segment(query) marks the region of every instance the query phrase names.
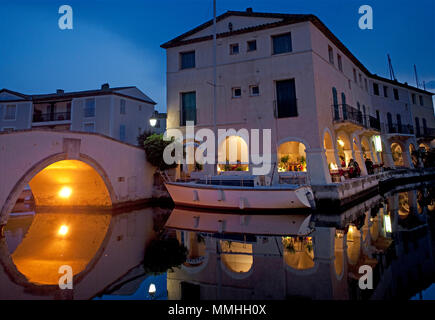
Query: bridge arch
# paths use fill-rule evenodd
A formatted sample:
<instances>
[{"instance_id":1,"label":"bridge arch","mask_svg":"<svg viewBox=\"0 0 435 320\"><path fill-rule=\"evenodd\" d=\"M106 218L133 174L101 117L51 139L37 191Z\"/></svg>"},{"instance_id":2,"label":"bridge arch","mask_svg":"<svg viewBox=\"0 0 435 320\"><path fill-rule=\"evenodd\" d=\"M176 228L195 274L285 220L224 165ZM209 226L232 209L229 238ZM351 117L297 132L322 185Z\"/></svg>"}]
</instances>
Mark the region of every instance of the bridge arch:
<instances>
[{"instance_id":1,"label":"bridge arch","mask_svg":"<svg viewBox=\"0 0 435 320\"><path fill-rule=\"evenodd\" d=\"M31 182L33 178L52 165L64 161L74 161L81 162L92 168L102 180L107 191L110 200L110 204L105 206L110 208L116 199L116 196L114 190L106 172L98 163L98 162L89 156L81 154L75 159L69 159L67 153L61 153L49 156L38 162L29 169L24 174L18 181L13 188L1 210L0 217L1 224L6 223L9 214L25 186ZM37 194L35 195L36 190L32 189L35 197L38 198Z\"/></svg>"}]
</instances>

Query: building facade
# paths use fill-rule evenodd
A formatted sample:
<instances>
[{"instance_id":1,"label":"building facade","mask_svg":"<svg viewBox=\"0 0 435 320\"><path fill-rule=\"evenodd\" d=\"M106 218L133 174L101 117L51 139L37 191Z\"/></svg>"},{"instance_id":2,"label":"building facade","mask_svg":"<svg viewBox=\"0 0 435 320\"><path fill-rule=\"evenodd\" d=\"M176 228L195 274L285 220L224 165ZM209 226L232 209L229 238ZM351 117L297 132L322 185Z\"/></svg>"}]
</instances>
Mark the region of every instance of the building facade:
<instances>
[{"instance_id":1,"label":"building facade","mask_svg":"<svg viewBox=\"0 0 435 320\"><path fill-rule=\"evenodd\" d=\"M429 147L435 125L432 97L432 93L372 74L317 17L312 15L257 13L248 8L246 11L229 11L217 17L216 82L214 89L214 66L213 21L209 21L162 45L167 55L167 89L168 129L183 128L187 121L193 121L197 129L214 127L214 90L216 90L216 125L218 129L272 129L271 155L281 177L298 172L307 172L312 184L330 183L333 179L332 172L346 167L351 158L358 162L362 175L368 174L364 160L369 157L374 164L390 167L412 167L417 164L411 157L411 152L419 147L419 141ZM242 154L249 151L249 142L240 137L236 137L238 156L237 162L220 163L218 171L235 170L251 170L252 165ZM225 149L232 137L228 137L217 150ZM215 168L203 168L212 172Z\"/></svg>"},{"instance_id":2,"label":"building facade","mask_svg":"<svg viewBox=\"0 0 435 320\"><path fill-rule=\"evenodd\" d=\"M124 87L112 88L107 84L103 84L99 90L94 90L74 92L66 92L59 90L54 94L27 95L4 89L0 90L0 131L29 129L34 128L43 128L55 130L65 130L91 132L96 132L133 145L137 144L137 136L145 131L152 130L149 121L154 112L155 102L136 87Z\"/></svg>"}]
</instances>

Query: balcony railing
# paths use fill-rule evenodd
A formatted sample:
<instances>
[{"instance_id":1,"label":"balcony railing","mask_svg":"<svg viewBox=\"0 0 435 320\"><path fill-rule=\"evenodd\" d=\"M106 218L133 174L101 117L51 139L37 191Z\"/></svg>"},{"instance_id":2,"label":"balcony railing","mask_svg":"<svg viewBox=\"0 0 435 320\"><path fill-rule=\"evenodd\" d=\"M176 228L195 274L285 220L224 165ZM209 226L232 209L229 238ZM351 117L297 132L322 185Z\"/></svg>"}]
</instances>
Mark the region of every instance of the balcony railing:
<instances>
[{"instance_id":1,"label":"balcony railing","mask_svg":"<svg viewBox=\"0 0 435 320\"><path fill-rule=\"evenodd\" d=\"M339 105L332 105L332 109L333 117L334 122L350 122L361 126L367 128L374 129L380 132L381 128L381 125L378 119L374 117L368 115L364 115L361 111L349 105L345 104L341 104Z\"/></svg>"},{"instance_id":2,"label":"balcony railing","mask_svg":"<svg viewBox=\"0 0 435 320\"><path fill-rule=\"evenodd\" d=\"M397 124L391 123L392 124L384 123L382 125L382 133L386 133L391 134L395 133L400 134L414 134L414 129L412 125Z\"/></svg>"},{"instance_id":3,"label":"balcony railing","mask_svg":"<svg viewBox=\"0 0 435 320\"><path fill-rule=\"evenodd\" d=\"M38 113L34 113L33 118L33 122L41 122L60 121L64 121L71 120L71 112L59 112L55 113L44 113L46 114Z\"/></svg>"}]
</instances>

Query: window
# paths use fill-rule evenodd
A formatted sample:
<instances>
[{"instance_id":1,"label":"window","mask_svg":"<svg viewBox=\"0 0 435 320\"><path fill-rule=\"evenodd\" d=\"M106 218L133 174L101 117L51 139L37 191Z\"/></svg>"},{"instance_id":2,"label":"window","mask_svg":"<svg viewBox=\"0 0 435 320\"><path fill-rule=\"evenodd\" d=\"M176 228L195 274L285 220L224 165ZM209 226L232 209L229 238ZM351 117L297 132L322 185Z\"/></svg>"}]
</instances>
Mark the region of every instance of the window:
<instances>
[{"instance_id":1,"label":"window","mask_svg":"<svg viewBox=\"0 0 435 320\"><path fill-rule=\"evenodd\" d=\"M93 123L84 123L83 126L83 130L86 132L91 132L89 133L95 132L95 124Z\"/></svg>"},{"instance_id":2,"label":"window","mask_svg":"<svg viewBox=\"0 0 435 320\"><path fill-rule=\"evenodd\" d=\"M257 49L256 40L250 40L252 41L248 41L247 44L247 51L249 52L258 50Z\"/></svg>"},{"instance_id":3,"label":"window","mask_svg":"<svg viewBox=\"0 0 435 320\"><path fill-rule=\"evenodd\" d=\"M427 124L426 119L423 118L422 120L423 128L423 134L426 135L427 133Z\"/></svg>"},{"instance_id":4,"label":"window","mask_svg":"<svg viewBox=\"0 0 435 320\"><path fill-rule=\"evenodd\" d=\"M393 88L393 92L395 100L399 100L399 96L398 89L397 88Z\"/></svg>"},{"instance_id":5,"label":"window","mask_svg":"<svg viewBox=\"0 0 435 320\"><path fill-rule=\"evenodd\" d=\"M192 51L188 52L180 53L180 68L183 69L195 68L195 51Z\"/></svg>"},{"instance_id":6,"label":"window","mask_svg":"<svg viewBox=\"0 0 435 320\"><path fill-rule=\"evenodd\" d=\"M181 93L181 125L186 125L187 120L188 121L193 121L195 125L196 123L196 92L189 92L185 93Z\"/></svg>"},{"instance_id":7,"label":"window","mask_svg":"<svg viewBox=\"0 0 435 320\"><path fill-rule=\"evenodd\" d=\"M402 125L401 116L402 115L398 114L396 116L397 122L397 126L399 134L400 133L402 132Z\"/></svg>"},{"instance_id":8,"label":"window","mask_svg":"<svg viewBox=\"0 0 435 320\"><path fill-rule=\"evenodd\" d=\"M279 35L275 36L272 36L273 46L273 54L279 54L289 52L293 51L292 50L291 32L286 34Z\"/></svg>"},{"instance_id":9,"label":"window","mask_svg":"<svg viewBox=\"0 0 435 320\"><path fill-rule=\"evenodd\" d=\"M415 104L416 102L416 95L413 93L411 97L412 97L412 103Z\"/></svg>"},{"instance_id":10,"label":"window","mask_svg":"<svg viewBox=\"0 0 435 320\"><path fill-rule=\"evenodd\" d=\"M85 99L84 117L95 117L95 99L93 98L89 99Z\"/></svg>"},{"instance_id":11,"label":"window","mask_svg":"<svg viewBox=\"0 0 435 320\"><path fill-rule=\"evenodd\" d=\"M362 76L363 75L359 74L359 82L362 87Z\"/></svg>"},{"instance_id":12,"label":"window","mask_svg":"<svg viewBox=\"0 0 435 320\"><path fill-rule=\"evenodd\" d=\"M348 80L348 84L350 91L352 89L351 84L351 80L350 79Z\"/></svg>"},{"instance_id":13,"label":"window","mask_svg":"<svg viewBox=\"0 0 435 320\"><path fill-rule=\"evenodd\" d=\"M138 111L142 111L142 105L138 105Z\"/></svg>"},{"instance_id":14,"label":"window","mask_svg":"<svg viewBox=\"0 0 435 320\"><path fill-rule=\"evenodd\" d=\"M338 53L337 56L338 67L341 72L343 72L342 61L342 59L340 55Z\"/></svg>"},{"instance_id":15,"label":"window","mask_svg":"<svg viewBox=\"0 0 435 320\"><path fill-rule=\"evenodd\" d=\"M417 137L420 136L420 125L419 118L417 117L415 118L416 130L416 135Z\"/></svg>"},{"instance_id":16,"label":"window","mask_svg":"<svg viewBox=\"0 0 435 320\"><path fill-rule=\"evenodd\" d=\"M379 95L379 85L377 83L373 83L373 87L374 95L380 96Z\"/></svg>"},{"instance_id":17,"label":"window","mask_svg":"<svg viewBox=\"0 0 435 320\"><path fill-rule=\"evenodd\" d=\"M366 90L368 93L368 82L366 77L364 80L365 91Z\"/></svg>"},{"instance_id":18,"label":"window","mask_svg":"<svg viewBox=\"0 0 435 320\"><path fill-rule=\"evenodd\" d=\"M17 110L16 105L6 105L5 113L4 118L4 120L16 120L16 116Z\"/></svg>"},{"instance_id":19,"label":"window","mask_svg":"<svg viewBox=\"0 0 435 320\"><path fill-rule=\"evenodd\" d=\"M140 127L138 127L138 135L141 135L142 131L142 128Z\"/></svg>"},{"instance_id":20,"label":"window","mask_svg":"<svg viewBox=\"0 0 435 320\"><path fill-rule=\"evenodd\" d=\"M387 118L388 132L391 133L393 132L393 128L392 117L391 113L388 112L387 114Z\"/></svg>"},{"instance_id":21,"label":"window","mask_svg":"<svg viewBox=\"0 0 435 320\"><path fill-rule=\"evenodd\" d=\"M384 97L388 97L388 87L387 86L383 86L384 96Z\"/></svg>"},{"instance_id":22,"label":"window","mask_svg":"<svg viewBox=\"0 0 435 320\"><path fill-rule=\"evenodd\" d=\"M354 81L357 82L357 74L355 69L353 69L353 71Z\"/></svg>"},{"instance_id":23,"label":"window","mask_svg":"<svg viewBox=\"0 0 435 320\"><path fill-rule=\"evenodd\" d=\"M260 94L259 87L260 86L254 85L256 86L251 86L250 88L250 92L251 96L258 96Z\"/></svg>"},{"instance_id":24,"label":"window","mask_svg":"<svg viewBox=\"0 0 435 320\"><path fill-rule=\"evenodd\" d=\"M119 136L121 141L125 142L126 138L126 129L125 125L120 125Z\"/></svg>"},{"instance_id":25,"label":"window","mask_svg":"<svg viewBox=\"0 0 435 320\"><path fill-rule=\"evenodd\" d=\"M419 101L421 106L423 106L424 105L423 100L423 96L421 95L419 95Z\"/></svg>"},{"instance_id":26,"label":"window","mask_svg":"<svg viewBox=\"0 0 435 320\"><path fill-rule=\"evenodd\" d=\"M295 79L288 79L290 80L276 81L277 104L276 103L277 109L277 117L280 118L291 117L295 117L298 115L297 110L297 105L295 85Z\"/></svg>"},{"instance_id":27,"label":"window","mask_svg":"<svg viewBox=\"0 0 435 320\"><path fill-rule=\"evenodd\" d=\"M333 87L332 90L333 99L334 113L334 120L339 120L339 107L338 102L337 91L335 87Z\"/></svg>"},{"instance_id":28,"label":"window","mask_svg":"<svg viewBox=\"0 0 435 320\"><path fill-rule=\"evenodd\" d=\"M11 132L15 130L13 127L4 127L2 131L5 132Z\"/></svg>"},{"instance_id":29,"label":"window","mask_svg":"<svg viewBox=\"0 0 435 320\"><path fill-rule=\"evenodd\" d=\"M334 64L334 59L333 50L331 46L328 46L329 62L332 64Z\"/></svg>"},{"instance_id":30,"label":"window","mask_svg":"<svg viewBox=\"0 0 435 320\"><path fill-rule=\"evenodd\" d=\"M380 114L379 110L376 110L376 117L379 122L380 120Z\"/></svg>"},{"instance_id":31,"label":"window","mask_svg":"<svg viewBox=\"0 0 435 320\"><path fill-rule=\"evenodd\" d=\"M70 102L68 103L67 104L67 113L71 113L71 102Z\"/></svg>"},{"instance_id":32,"label":"window","mask_svg":"<svg viewBox=\"0 0 435 320\"><path fill-rule=\"evenodd\" d=\"M126 113L126 101L123 99L121 99L120 102L120 114L125 115Z\"/></svg>"},{"instance_id":33,"label":"window","mask_svg":"<svg viewBox=\"0 0 435 320\"><path fill-rule=\"evenodd\" d=\"M242 93L242 92L240 87L234 87L236 88L232 88L232 97L235 98L240 98Z\"/></svg>"},{"instance_id":34,"label":"window","mask_svg":"<svg viewBox=\"0 0 435 320\"><path fill-rule=\"evenodd\" d=\"M239 54L239 44L231 44L230 47L230 54L232 55Z\"/></svg>"}]
</instances>

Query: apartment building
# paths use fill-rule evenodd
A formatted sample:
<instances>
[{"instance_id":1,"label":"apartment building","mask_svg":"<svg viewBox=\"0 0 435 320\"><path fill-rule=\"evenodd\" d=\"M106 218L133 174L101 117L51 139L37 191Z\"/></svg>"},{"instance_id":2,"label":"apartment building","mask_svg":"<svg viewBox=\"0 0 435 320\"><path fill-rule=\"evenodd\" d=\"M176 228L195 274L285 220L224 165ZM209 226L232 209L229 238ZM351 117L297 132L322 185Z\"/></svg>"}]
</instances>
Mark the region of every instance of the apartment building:
<instances>
[{"instance_id":1,"label":"apartment building","mask_svg":"<svg viewBox=\"0 0 435 320\"><path fill-rule=\"evenodd\" d=\"M28 95L5 89L0 90L0 131L20 130L34 128L40 128L56 130L67 130L99 133L130 144L137 144L136 138L141 132L151 130L149 119L154 113L155 102L136 87L120 87L112 88L107 84L103 84L100 89L74 92L66 92L59 90L52 94L46 94Z\"/></svg>"},{"instance_id":2,"label":"apartment building","mask_svg":"<svg viewBox=\"0 0 435 320\"><path fill-rule=\"evenodd\" d=\"M345 166L352 158L358 162L364 176L367 172L364 159L369 158L376 164L392 167L412 167L417 164L411 157L411 152L419 147L418 137L423 142L431 142L435 121L431 93L408 85L372 74L316 16L301 14L258 13L249 8L245 11L229 11L217 17L216 70L217 74L216 89L217 112L216 121L218 129L272 128L272 161L278 164L279 175L283 177L296 172L307 172L312 183L319 184L332 182L331 172ZM197 128L213 127L214 70L213 21L211 20L161 45L167 52L167 90L168 128L182 128L187 121L194 121ZM248 141L238 136L228 138L219 149L227 148L229 140L236 140L238 147L238 158L235 166L228 162L218 164L218 171L233 170L251 170L252 164L241 159L247 159L241 154L249 150ZM204 169L211 172L215 169L208 167Z\"/></svg>"}]
</instances>

